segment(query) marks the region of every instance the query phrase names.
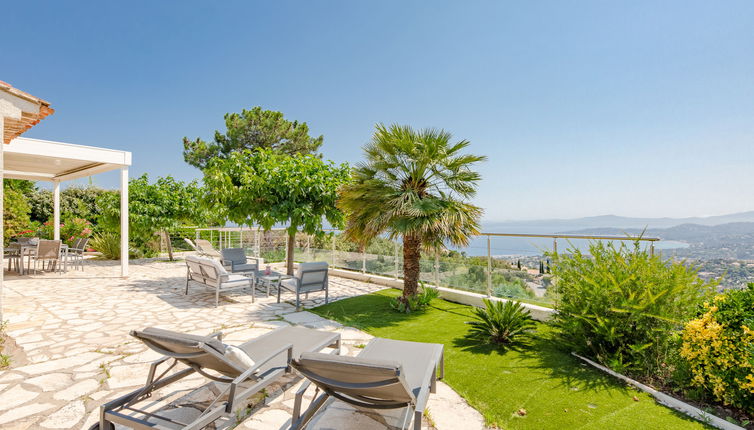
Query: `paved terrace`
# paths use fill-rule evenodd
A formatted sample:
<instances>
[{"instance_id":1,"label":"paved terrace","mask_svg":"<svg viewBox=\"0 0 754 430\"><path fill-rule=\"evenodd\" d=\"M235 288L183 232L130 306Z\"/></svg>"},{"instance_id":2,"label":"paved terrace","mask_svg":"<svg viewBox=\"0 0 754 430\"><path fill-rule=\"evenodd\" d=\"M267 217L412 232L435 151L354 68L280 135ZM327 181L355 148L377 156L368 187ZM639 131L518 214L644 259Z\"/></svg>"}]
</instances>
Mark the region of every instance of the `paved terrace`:
<instances>
[{"instance_id":1,"label":"paved terrace","mask_svg":"<svg viewBox=\"0 0 754 430\"><path fill-rule=\"evenodd\" d=\"M306 312L295 312L294 306L288 302L277 304L275 297L266 298L260 291L252 304L250 291L239 291L221 296L220 307L214 308L214 294L194 284L184 296L185 264L145 260L132 262L130 279L120 279L117 263L89 260L85 272L73 271L63 274L48 273L22 277L6 275L3 317L9 321L7 332L23 351L9 369L0 372L0 426L4 429L30 429L87 428L97 421L100 405L144 384L149 363L159 356L128 335L129 329L153 326L201 334L222 330L228 343L238 344L282 325L295 324L342 333L344 354L355 355L371 335ZM283 429L289 426L294 393L301 380L292 376L266 389L267 396L239 418L238 429ZM437 393L431 396L423 427L437 430L482 428L483 418L444 383L439 383ZM206 402L218 387L197 375L159 391L156 403L177 416L199 415L196 406ZM337 403L309 427L320 429L375 429L394 428L398 413L378 415ZM372 284L332 277L330 283L330 297L335 300L372 292L382 288ZM324 294L314 294L303 303L306 309L324 302ZM311 388L307 393L309 401L313 393ZM292 299L290 292L284 299Z\"/></svg>"}]
</instances>

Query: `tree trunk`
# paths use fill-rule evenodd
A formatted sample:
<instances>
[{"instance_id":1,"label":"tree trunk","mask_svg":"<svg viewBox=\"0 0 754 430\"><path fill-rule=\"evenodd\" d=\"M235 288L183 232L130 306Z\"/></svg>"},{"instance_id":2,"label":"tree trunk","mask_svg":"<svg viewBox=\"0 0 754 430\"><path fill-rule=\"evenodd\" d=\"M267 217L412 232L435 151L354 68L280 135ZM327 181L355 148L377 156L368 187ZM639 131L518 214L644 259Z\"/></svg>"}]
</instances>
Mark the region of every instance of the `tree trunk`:
<instances>
[{"instance_id":1,"label":"tree trunk","mask_svg":"<svg viewBox=\"0 0 754 430\"><path fill-rule=\"evenodd\" d=\"M295 237L296 233L294 232L289 232L287 242L286 262L287 274L293 277L294 273L293 261L294 253Z\"/></svg>"},{"instance_id":2,"label":"tree trunk","mask_svg":"<svg viewBox=\"0 0 754 430\"><path fill-rule=\"evenodd\" d=\"M418 291L418 285L420 274L421 241L418 237L411 235L405 235L403 238L403 261L404 281L403 298L404 303L407 297L416 295Z\"/></svg>"},{"instance_id":3,"label":"tree trunk","mask_svg":"<svg viewBox=\"0 0 754 430\"><path fill-rule=\"evenodd\" d=\"M172 261L174 260L173 254L173 250L172 245L169 234L167 230L163 230L163 233L166 241L166 245L169 256L169 260Z\"/></svg>"}]
</instances>

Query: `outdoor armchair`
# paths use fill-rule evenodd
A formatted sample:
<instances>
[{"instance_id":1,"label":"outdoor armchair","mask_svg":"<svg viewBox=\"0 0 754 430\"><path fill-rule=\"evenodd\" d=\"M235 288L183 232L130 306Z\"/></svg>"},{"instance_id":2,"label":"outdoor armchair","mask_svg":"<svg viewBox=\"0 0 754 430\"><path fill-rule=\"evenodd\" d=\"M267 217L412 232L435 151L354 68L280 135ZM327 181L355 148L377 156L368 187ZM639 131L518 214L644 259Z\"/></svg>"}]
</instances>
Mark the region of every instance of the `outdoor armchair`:
<instances>
[{"instance_id":1,"label":"outdoor armchair","mask_svg":"<svg viewBox=\"0 0 754 430\"><path fill-rule=\"evenodd\" d=\"M101 406L99 423L95 428L111 430L117 424L137 429L150 428L160 425L190 430L208 427L223 417L229 422L235 418L234 413L238 408L246 408L250 397L257 393L290 371L290 361L305 352L317 352L329 347L336 354L340 352L340 334L299 327L283 327L234 347L223 344L221 332L206 336L200 336L150 327L140 331L132 331L131 335L140 340L163 357L152 363L147 374L146 385ZM154 402L153 395L158 390L193 374L199 374L212 381L223 383L222 390L198 417L181 421L174 417L161 416L162 410L146 412L148 405ZM178 363L185 364L187 368L170 373Z\"/></svg>"},{"instance_id":2,"label":"outdoor armchair","mask_svg":"<svg viewBox=\"0 0 754 430\"><path fill-rule=\"evenodd\" d=\"M296 293L296 309L300 308L300 295L305 294L307 298L309 293L323 291L325 292L325 303L328 303L329 295L328 263L324 262L311 262L307 263L299 263L294 277L281 281L278 287L278 295L277 302L280 302L281 289L285 289Z\"/></svg>"},{"instance_id":3,"label":"outdoor armchair","mask_svg":"<svg viewBox=\"0 0 754 430\"><path fill-rule=\"evenodd\" d=\"M374 338L356 357L339 357L313 353L305 353L291 363L292 367L308 379L296 393L293 410L292 429L304 429L319 411L337 399L360 408L375 409L406 409L400 424L402 429L408 427L413 413L414 429L420 430L422 416L430 394L435 392L438 370L440 380L444 376L443 345ZM322 394L312 400L307 410L301 416L301 407L304 393L313 382Z\"/></svg>"},{"instance_id":4,"label":"outdoor armchair","mask_svg":"<svg viewBox=\"0 0 754 430\"><path fill-rule=\"evenodd\" d=\"M87 246L89 239L87 238L78 238L74 243L68 250L68 257L72 259L74 265L78 265L83 271L83 256Z\"/></svg>"},{"instance_id":5,"label":"outdoor armchair","mask_svg":"<svg viewBox=\"0 0 754 430\"><path fill-rule=\"evenodd\" d=\"M187 274L185 294L188 294L189 281L193 281L215 291L216 299L216 306L219 305L219 293L249 287L252 289L252 302L254 302L255 296L254 291L253 278L244 275L228 273L226 269L216 260L207 258L192 256L186 256Z\"/></svg>"},{"instance_id":6,"label":"outdoor armchair","mask_svg":"<svg viewBox=\"0 0 754 430\"><path fill-rule=\"evenodd\" d=\"M225 248L221 250L221 261L222 265L229 269L230 273L247 273L249 272L254 273L259 270L259 261L255 258L251 258L252 263L248 261L251 260L247 257L244 248Z\"/></svg>"}]
</instances>

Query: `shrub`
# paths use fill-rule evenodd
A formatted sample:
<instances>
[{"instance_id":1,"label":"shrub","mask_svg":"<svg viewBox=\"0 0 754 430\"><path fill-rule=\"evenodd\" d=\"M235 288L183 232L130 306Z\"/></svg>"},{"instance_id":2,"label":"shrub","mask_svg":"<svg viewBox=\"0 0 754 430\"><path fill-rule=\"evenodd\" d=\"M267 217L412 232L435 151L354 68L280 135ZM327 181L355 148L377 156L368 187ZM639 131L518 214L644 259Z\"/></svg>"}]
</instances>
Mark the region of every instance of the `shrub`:
<instances>
[{"instance_id":1,"label":"shrub","mask_svg":"<svg viewBox=\"0 0 754 430\"><path fill-rule=\"evenodd\" d=\"M555 322L567 344L578 352L588 355L614 370L650 379L658 378L662 380L671 377L673 365L669 362L678 346L674 339L684 322L694 315L695 309L714 292L714 283L702 281L694 269L679 263L663 260L658 256L651 256L636 243L633 247L625 244L617 246L613 243L595 242L589 246L590 257L576 249L569 249L569 254L554 256L553 270L557 296Z\"/></svg>"},{"instance_id":2,"label":"shrub","mask_svg":"<svg viewBox=\"0 0 754 430\"><path fill-rule=\"evenodd\" d=\"M509 301L492 301L488 299L483 299L486 308L472 308L476 320L467 322L471 327L467 337L476 341L483 343L511 346L520 342L530 331L535 326L529 311L519 302Z\"/></svg>"},{"instance_id":3,"label":"shrub","mask_svg":"<svg viewBox=\"0 0 754 430\"><path fill-rule=\"evenodd\" d=\"M94 236L90 241L88 245L96 251L100 252L103 259L114 260L120 259L121 252L120 245L120 235L112 232L104 232Z\"/></svg>"},{"instance_id":4,"label":"shrub","mask_svg":"<svg viewBox=\"0 0 754 430\"><path fill-rule=\"evenodd\" d=\"M691 385L702 389L724 404L742 409L749 413L754 413L754 284L749 284L745 290L731 290L715 297L712 303L705 303L699 316L686 324L682 336L681 357L687 361L691 376Z\"/></svg>"},{"instance_id":5,"label":"shrub","mask_svg":"<svg viewBox=\"0 0 754 430\"><path fill-rule=\"evenodd\" d=\"M78 238L83 238L90 237L92 233L92 223L82 218L69 218L60 224L60 237L65 244L72 245ZM40 238L51 239L54 237L54 222L50 220L41 225L39 233Z\"/></svg>"},{"instance_id":6,"label":"shrub","mask_svg":"<svg viewBox=\"0 0 754 430\"><path fill-rule=\"evenodd\" d=\"M402 313L407 313L424 310L433 300L439 297L439 292L436 288L427 287L420 281L421 288L417 294L412 296L409 296L405 302L399 297L392 299L390 305L395 310Z\"/></svg>"},{"instance_id":7,"label":"shrub","mask_svg":"<svg viewBox=\"0 0 754 430\"><path fill-rule=\"evenodd\" d=\"M4 188L4 211L3 215L4 229L4 244L9 243L10 239L15 237L21 232L27 230L31 222L29 214L30 210L29 206L22 192L7 184Z\"/></svg>"}]
</instances>

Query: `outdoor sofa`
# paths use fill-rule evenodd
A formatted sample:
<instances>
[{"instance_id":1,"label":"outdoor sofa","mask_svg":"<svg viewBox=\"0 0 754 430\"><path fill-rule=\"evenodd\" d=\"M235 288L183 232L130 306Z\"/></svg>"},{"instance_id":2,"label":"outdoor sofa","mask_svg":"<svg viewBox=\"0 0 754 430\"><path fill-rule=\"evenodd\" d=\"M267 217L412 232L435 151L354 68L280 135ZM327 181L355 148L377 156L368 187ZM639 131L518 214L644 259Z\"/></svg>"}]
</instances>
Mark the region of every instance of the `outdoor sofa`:
<instances>
[{"instance_id":1,"label":"outdoor sofa","mask_svg":"<svg viewBox=\"0 0 754 430\"><path fill-rule=\"evenodd\" d=\"M304 353L321 351L325 348L333 348L332 353L339 354L341 343L340 334L293 326L280 328L235 347L223 344L221 332L206 336L200 336L150 327L129 333L163 356L151 364L143 387L102 405L100 411L100 421L91 429L112 430L115 424L137 429L152 428L156 426L191 430L205 428L222 418L232 420L237 409L246 407L250 397L274 382L284 374L290 372L290 361ZM189 422L166 416L165 412L158 410L149 411L153 393L188 376L197 373L212 381L224 383L222 391L198 417ZM189 367L168 374L179 362Z\"/></svg>"},{"instance_id":2,"label":"outdoor sofa","mask_svg":"<svg viewBox=\"0 0 754 430\"><path fill-rule=\"evenodd\" d=\"M443 345L374 338L356 357L336 356L317 353L305 353L292 361L291 366L309 380L296 392L291 429L303 429L310 423L317 413L337 399L360 408L383 410L405 408L400 428L407 428L413 415L413 430L420 430L422 416L430 394L435 392L438 370L440 380L444 377ZM308 409L301 415L302 396L313 382L322 394L312 400Z\"/></svg>"},{"instance_id":3,"label":"outdoor sofa","mask_svg":"<svg viewBox=\"0 0 754 430\"><path fill-rule=\"evenodd\" d=\"M253 276L247 276L240 274L231 274L221 265L219 261L213 259L193 256L186 256L187 274L185 294L188 294L189 282L193 281L205 287L215 291L216 301L216 306L218 306L220 293L250 287L252 295L252 303L255 299L254 284Z\"/></svg>"}]
</instances>

